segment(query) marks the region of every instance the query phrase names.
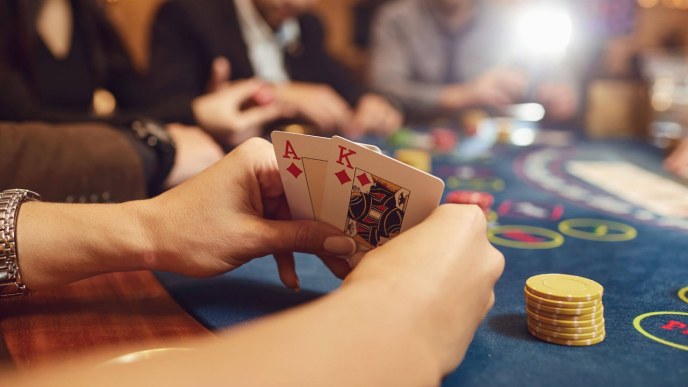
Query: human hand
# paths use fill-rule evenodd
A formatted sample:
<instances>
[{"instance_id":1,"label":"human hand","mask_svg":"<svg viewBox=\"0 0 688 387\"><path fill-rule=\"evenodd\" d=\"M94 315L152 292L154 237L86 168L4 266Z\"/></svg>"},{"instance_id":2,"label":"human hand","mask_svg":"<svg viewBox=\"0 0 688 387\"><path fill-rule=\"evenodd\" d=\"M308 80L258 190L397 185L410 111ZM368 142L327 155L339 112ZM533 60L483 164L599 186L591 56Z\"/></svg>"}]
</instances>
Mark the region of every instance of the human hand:
<instances>
[{"instance_id":1,"label":"human hand","mask_svg":"<svg viewBox=\"0 0 688 387\"><path fill-rule=\"evenodd\" d=\"M460 363L478 326L494 303L493 287L504 269L504 257L487 241L485 216L476 206L442 205L423 222L378 248L369 252L361 260L361 255L352 256L352 266L361 261L345 280L345 286L368 283L368 288L383 289L397 298L389 301L404 303L409 316L418 316L423 320L418 324L425 329L418 332L429 345L429 353L437 354L444 374L453 369Z\"/></svg>"},{"instance_id":2,"label":"human hand","mask_svg":"<svg viewBox=\"0 0 688 387\"><path fill-rule=\"evenodd\" d=\"M220 56L215 58L211 64L210 74L206 88L206 93L212 93L228 86L231 76L231 64L227 58L222 56Z\"/></svg>"},{"instance_id":3,"label":"human hand","mask_svg":"<svg viewBox=\"0 0 688 387\"><path fill-rule=\"evenodd\" d=\"M207 131L225 144L235 146L252 137L259 136L264 125L282 116L283 112L282 107L271 98L272 92L269 85L256 79L249 79L228 83L214 84L215 91L198 97L192 102L192 108L197 122ZM246 109L242 108L247 104L252 105Z\"/></svg>"},{"instance_id":4,"label":"human hand","mask_svg":"<svg viewBox=\"0 0 688 387\"><path fill-rule=\"evenodd\" d=\"M570 84L554 82L548 82L540 85L536 92L536 99L543 104L548 116L555 120L564 120L572 118L577 111L578 103L578 97L576 91Z\"/></svg>"},{"instance_id":5,"label":"human hand","mask_svg":"<svg viewBox=\"0 0 688 387\"><path fill-rule=\"evenodd\" d=\"M673 152L665 159L664 164L664 168L668 171L680 176L688 178L688 138L684 138Z\"/></svg>"},{"instance_id":6,"label":"human hand","mask_svg":"<svg viewBox=\"0 0 688 387\"><path fill-rule=\"evenodd\" d=\"M288 107L297 115L312 122L320 129L324 131L329 132L340 130L346 127L352 120L353 113L345 100L333 89L328 85L298 82L291 82L286 84L276 85L276 91L277 99Z\"/></svg>"},{"instance_id":7,"label":"human hand","mask_svg":"<svg viewBox=\"0 0 688 387\"><path fill-rule=\"evenodd\" d=\"M220 146L215 142L213 138L200 128L181 125L179 124L170 124L166 126L176 146L176 152L174 165L165 182L167 188L176 186L199 173L223 158L224 152Z\"/></svg>"},{"instance_id":8,"label":"human hand","mask_svg":"<svg viewBox=\"0 0 688 387\"><path fill-rule=\"evenodd\" d=\"M529 81L523 72L514 69L500 68L489 70L470 82L446 86L440 94L440 105L445 109L451 110L469 107L497 107L507 105L517 101L525 95Z\"/></svg>"},{"instance_id":9,"label":"human hand","mask_svg":"<svg viewBox=\"0 0 688 387\"><path fill-rule=\"evenodd\" d=\"M357 105L352 122L344 128L343 134L350 138L355 138L367 133L374 133L384 135L390 135L401 127L403 121L403 117L400 111L390 104L386 99L379 95L369 93L360 98Z\"/></svg>"},{"instance_id":10,"label":"human hand","mask_svg":"<svg viewBox=\"0 0 688 387\"><path fill-rule=\"evenodd\" d=\"M142 202L139 209L146 214L146 223L150 225L148 238L153 247L147 261L151 269L174 272L194 276L211 276L233 270L254 258L261 257L271 253L275 255L281 280L287 287L299 289L299 282L295 271L293 253L297 251L317 254L336 275L342 278L350 271L347 262L333 256L350 255L355 249L355 243L336 229L325 224L313 221L288 221L288 209L273 148L267 141L255 138L245 142L222 160L187 182L147 202Z\"/></svg>"}]
</instances>

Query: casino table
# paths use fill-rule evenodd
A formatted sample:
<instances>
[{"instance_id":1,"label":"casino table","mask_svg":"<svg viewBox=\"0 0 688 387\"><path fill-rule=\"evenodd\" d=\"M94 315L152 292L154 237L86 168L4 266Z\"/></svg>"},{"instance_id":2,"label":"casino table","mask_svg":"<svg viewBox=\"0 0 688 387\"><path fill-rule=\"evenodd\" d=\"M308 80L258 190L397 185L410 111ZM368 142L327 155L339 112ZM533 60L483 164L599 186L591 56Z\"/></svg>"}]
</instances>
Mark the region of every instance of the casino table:
<instances>
[{"instance_id":1,"label":"casino table","mask_svg":"<svg viewBox=\"0 0 688 387\"><path fill-rule=\"evenodd\" d=\"M685 189L686 182L673 179L661 171L662 152L650 146L636 141L618 141L595 142L575 137L564 142L550 139L527 146L517 146L512 143L475 144L464 140L452 152L432 154L433 173L445 181L448 190L474 190L492 193L495 198L488 233L491 241L505 255L506 267L495 289L496 303L478 330L462 364L443 381L446 386L518 386L527 385L590 386L634 385L688 385L688 218L641 201L628 200L623 194L612 192L584 176L612 165L620 172L606 177L609 183L635 194L660 184L635 181L633 173L643 171ZM178 303L199 322L211 330L224 328L316 299L338 287L340 283L314 256L299 254L296 262L303 289L298 293L285 289L279 281L272 259L258 259L231 273L208 279L194 279L158 272L157 277ZM526 279L540 273L566 273L585 277L602 283L606 338L602 343L587 347L571 347L547 343L530 335L527 329L523 290ZM678 209L688 203L688 196L672 199ZM431 263L432 257L418 257Z\"/></svg>"}]
</instances>

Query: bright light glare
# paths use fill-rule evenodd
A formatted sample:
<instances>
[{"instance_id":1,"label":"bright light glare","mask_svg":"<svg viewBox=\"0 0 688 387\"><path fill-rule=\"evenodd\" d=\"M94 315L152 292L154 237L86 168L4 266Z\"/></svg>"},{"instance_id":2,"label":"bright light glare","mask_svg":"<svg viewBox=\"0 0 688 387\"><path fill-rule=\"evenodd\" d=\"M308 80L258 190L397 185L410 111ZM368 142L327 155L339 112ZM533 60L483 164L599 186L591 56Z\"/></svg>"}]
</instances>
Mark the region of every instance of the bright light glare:
<instances>
[{"instance_id":1,"label":"bright light glare","mask_svg":"<svg viewBox=\"0 0 688 387\"><path fill-rule=\"evenodd\" d=\"M535 140L536 134L535 130L533 128L525 127L519 127L512 132L510 138L511 142L515 145L520 146L527 146L533 144Z\"/></svg>"},{"instance_id":2,"label":"bright light glare","mask_svg":"<svg viewBox=\"0 0 688 387\"><path fill-rule=\"evenodd\" d=\"M526 52L532 55L537 55L551 57L556 57L562 55L565 51L571 39L572 25L571 19L568 14L560 10L544 9L532 10L524 14L518 21L517 28L519 41Z\"/></svg>"},{"instance_id":3,"label":"bright light glare","mask_svg":"<svg viewBox=\"0 0 688 387\"><path fill-rule=\"evenodd\" d=\"M543 119L545 114L545 109L541 104L537 103L524 103L511 105L507 108L508 115L519 120L526 121L535 122L539 121Z\"/></svg>"}]
</instances>

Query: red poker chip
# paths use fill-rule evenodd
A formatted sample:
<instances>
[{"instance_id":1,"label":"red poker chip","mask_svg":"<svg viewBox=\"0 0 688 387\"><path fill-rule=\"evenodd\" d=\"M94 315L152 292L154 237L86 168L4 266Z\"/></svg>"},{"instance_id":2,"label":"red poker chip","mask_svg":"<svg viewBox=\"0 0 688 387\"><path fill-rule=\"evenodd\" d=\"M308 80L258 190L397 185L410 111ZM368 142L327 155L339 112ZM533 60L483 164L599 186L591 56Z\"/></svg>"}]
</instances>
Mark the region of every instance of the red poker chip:
<instances>
[{"instance_id":1,"label":"red poker chip","mask_svg":"<svg viewBox=\"0 0 688 387\"><path fill-rule=\"evenodd\" d=\"M473 191L452 191L447 194L446 199L446 203L461 204L474 204L478 206L485 211L489 210L494 202L494 197L490 194L485 192Z\"/></svg>"}]
</instances>

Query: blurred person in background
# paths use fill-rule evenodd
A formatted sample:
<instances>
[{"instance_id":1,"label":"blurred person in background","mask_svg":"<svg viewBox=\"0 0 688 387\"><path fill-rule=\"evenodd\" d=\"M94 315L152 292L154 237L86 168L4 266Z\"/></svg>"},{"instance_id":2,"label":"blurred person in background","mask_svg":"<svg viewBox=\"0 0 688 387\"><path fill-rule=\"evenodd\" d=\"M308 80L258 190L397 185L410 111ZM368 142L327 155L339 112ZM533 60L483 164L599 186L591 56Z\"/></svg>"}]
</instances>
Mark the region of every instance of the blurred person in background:
<instances>
[{"instance_id":1,"label":"blurred person in background","mask_svg":"<svg viewBox=\"0 0 688 387\"><path fill-rule=\"evenodd\" d=\"M324 32L320 21L308 12L318 0L206 0L196 1L174 0L164 4L159 11L153 29L151 64L151 74L155 99L201 94L216 77L212 74L224 74L224 78L241 79L255 76L274 85L275 98L288 108L283 116L304 119L326 133L335 131L350 137L356 137L365 133L390 134L402 124L402 114L385 98L370 92L346 69L326 52L323 41Z\"/></svg>"},{"instance_id":2,"label":"blurred person in background","mask_svg":"<svg viewBox=\"0 0 688 387\"><path fill-rule=\"evenodd\" d=\"M430 121L440 116L453 116L462 108L501 108L511 104L529 101L541 102L544 106L548 117L554 120L568 120L577 113L579 96L571 77L557 69L529 68L529 54L519 49L518 36L510 27L514 25L514 15L497 9L480 0L398 0L382 6L372 27L371 68L371 79L374 89L401 102L409 118L421 121Z\"/></svg>"},{"instance_id":3,"label":"blurred person in background","mask_svg":"<svg viewBox=\"0 0 688 387\"><path fill-rule=\"evenodd\" d=\"M149 118L164 118L184 112L194 116L199 124L210 129L213 134L229 141L248 127L262 125L262 120L270 120L281 111L270 102L246 111L239 109L245 101L257 98L270 99L260 95L261 83L257 81L246 81L240 84L228 85L213 93L203 95L193 100L163 100L143 111L137 108L145 105L143 97L148 90L142 77L136 72L100 4L94 0L8 0L0 3L0 121L40 121L56 123L70 123L103 121L119 129L139 156L150 194L154 194L168 186L173 186L204 169L221 158L223 152L210 135L198 128L175 125L165 127ZM96 107L104 105L94 104L94 96L99 89L108 89L117 100L109 110L96 115ZM88 143L96 149L102 144Z\"/></svg>"}]
</instances>

